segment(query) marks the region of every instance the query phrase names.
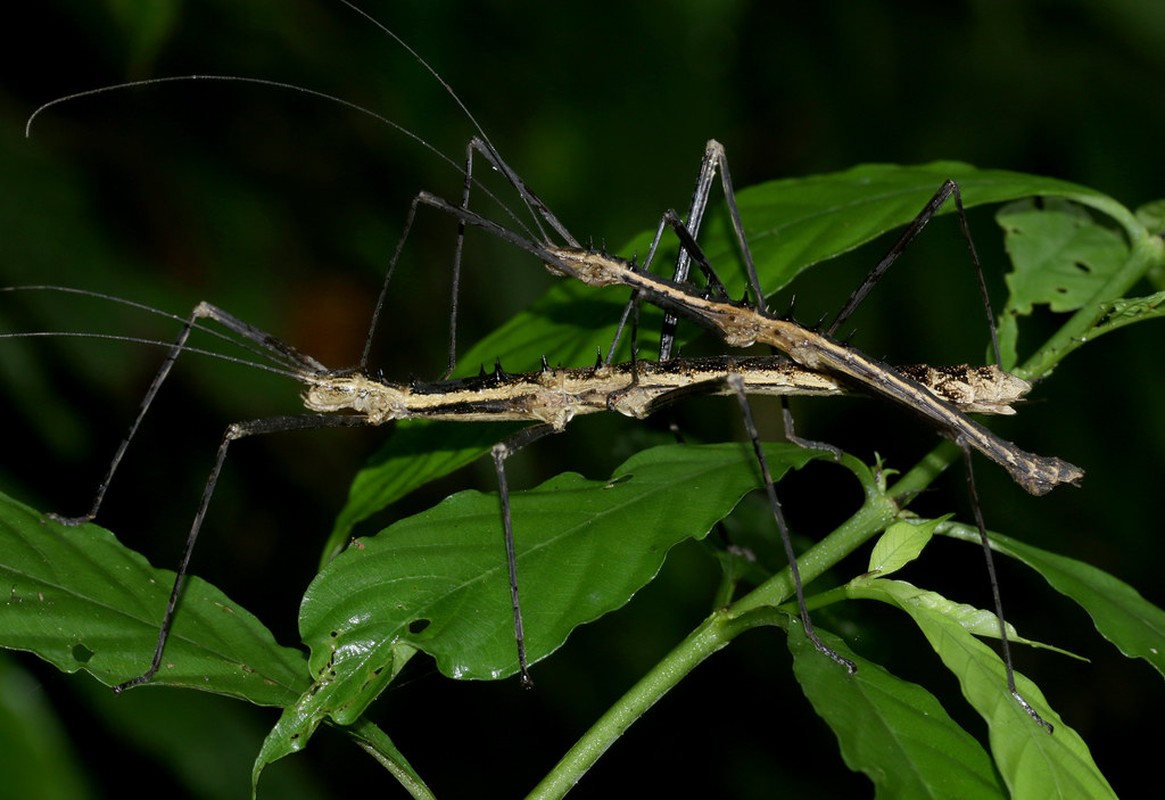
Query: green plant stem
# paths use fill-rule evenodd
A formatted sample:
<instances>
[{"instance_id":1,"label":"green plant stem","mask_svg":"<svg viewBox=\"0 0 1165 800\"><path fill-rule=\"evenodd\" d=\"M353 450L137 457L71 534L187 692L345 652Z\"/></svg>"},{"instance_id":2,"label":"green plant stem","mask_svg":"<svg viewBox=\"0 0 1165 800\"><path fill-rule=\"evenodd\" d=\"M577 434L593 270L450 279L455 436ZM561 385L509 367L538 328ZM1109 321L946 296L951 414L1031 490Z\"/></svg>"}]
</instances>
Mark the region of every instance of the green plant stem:
<instances>
[{"instance_id":1,"label":"green plant stem","mask_svg":"<svg viewBox=\"0 0 1165 800\"><path fill-rule=\"evenodd\" d=\"M611 745L660 699L706 658L726 646L738 635L759 626L784 626L789 617L775 608L794 593L791 571L786 568L726 609L717 610L705 620L602 716L567 753L527 797L542 799L563 797ZM866 466L851 456L843 456L844 460L862 481L866 496L863 506L844 524L797 559L802 581L807 584L840 561L889 524L898 513L898 506L883 490Z\"/></svg>"},{"instance_id":2,"label":"green plant stem","mask_svg":"<svg viewBox=\"0 0 1165 800\"><path fill-rule=\"evenodd\" d=\"M1112 302L1122 297L1151 270L1165 268L1165 244L1160 237L1152 235L1142 228L1141 235L1133 238L1131 251L1127 260L1095 294L1092 298L1075 313L1016 373L1020 377L1037 378L1047 375L1059 361L1086 342L1095 325L1102 320Z\"/></svg>"},{"instance_id":3,"label":"green plant stem","mask_svg":"<svg viewBox=\"0 0 1165 800\"><path fill-rule=\"evenodd\" d=\"M834 566L883 529L898 515L899 507L894 498L884 491L867 467L854 457L846 455L842 458L862 481L865 497L862 507L848 520L818 543L799 556L797 562L802 582L805 586ZM780 605L795 593L791 572L787 567L732 605L728 610L735 615L744 615L760 607Z\"/></svg>"},{"instance_id":4,"label":"green plant stem","mask_svg":"<svg viewBox=\"0 0 1165 800\"><path fill-rule=\"evenodd\" d=\"M724 647L738 634L760 624L776 624L776 617L784 615L769 609L764 621L736 617L727 610L719 610L705 620L616 703L583 735L527 797L544 799L563 797L610 746L652 706L707 657Z\"/></svg>"},{"instance_id":5,"label":"green plant stem","mask_svg":"<svg viewBox=\"0 0 1165 800\"><path fill-rule=\"evenodd\" d=\"M897 481L888 491L889 497L900 504L905 504L911 498L927 488L934 480L960 456L960 450L952 441L943 440Z\"/></svg>"}]
</instances>

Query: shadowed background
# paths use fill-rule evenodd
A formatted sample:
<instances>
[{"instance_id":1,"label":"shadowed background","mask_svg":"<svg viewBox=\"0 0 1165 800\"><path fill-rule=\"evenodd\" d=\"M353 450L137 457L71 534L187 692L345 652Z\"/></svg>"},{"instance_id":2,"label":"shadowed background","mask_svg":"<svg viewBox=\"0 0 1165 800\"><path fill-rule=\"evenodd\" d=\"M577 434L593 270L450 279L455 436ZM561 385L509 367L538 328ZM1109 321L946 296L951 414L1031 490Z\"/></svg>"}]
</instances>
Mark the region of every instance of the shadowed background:
<instances>
[{"instance_id":1,"label":"shadowed background","mask_svg":"<svg viewBox=\"0 0 1165 800\"><path fill-rule=\"evenodd\" d=\"M505 156L578 238L617 248L670 207L685 208L706 139L724 142L738 186L876 161L918 163L941 158L1050 175L1101 189L1131 208L1164 195L1165 12L1147 4L1005 3L817 5L683 2L648 8L614 3L369 3L365 7L404 38L453 85ZM51 283L110 292L183 314L200 298L214 302L338 368L357 360L374 296L413 195L422 188L455 199L459 174L411 141L363 116L303 95L248 85L201 82L102 95L51 109L24 140L24 120L39 104L72 92L128 80L196 73L272 78L331 93L393 118L460 163L472 125L426 73L390 39L338 3L315 0L104 3L44 0L5 30L0 98L0 284ZM420 667L372 712L439 795L463 796L487 786L506 797L528 789L596 716L705 614L715 575L695 544L676 551L661 578L618 615L586 628L536 670L540 688L452 683ZM989 526L1112 571L1161 604L1157 465L1165 449L1159 326L1125 330L1073 355L1002 432L1034 451L1063 456L1088 470L1085 487L1033 500L988 466L978 470ZM769 796L773 789L864 794L869 782L842 769L832 737L795 688L781 636L753 633L713 659L631 731L578 787L578 796L676 788L736 797ZM251 441L234 450L194 567L294 644L296 605L352 474L388 433L332 431ZM0 471L5 489L43 509L81 512L161 355L118 344L2 342L4 435ZM297 388L241 369L194 361L178 370L98 520L161 566L172 566L218 438L227 421L296 411ZM193 775L223 768L220 719L201 716L218 703L251 738L232 748L242 767L228 791L238 792L272 712L152 689L116 701L91 681L58 676L21 657L43 684L77 762L95 792L193 783L167 766L182 751ZM1159 676L1103 644L1081 613L1023 570L1003 567L1007 611L1022 633L1092 657L1091 666L1025 651L1019 661L1086 741L1119 794L1152 771L1127 744L1165 708ZM856 318L856 345L890 361L981 361L986 337L955 226L939 220ZM448 274L455 224L424 213L390 296L375 363L391 377L436 377L445 367ZM901 413L861 399L797 403L799 431L904 469L932 446L933 434ZM460 349L537 298L552 281L533 261L482 234L469 237ZM600 419L516 459L512 483L528 487L565 468L596 477L663 435L660 428ZM0 298L4 330L88 330L171 339L177 326L91 301L27 295ZM326 736L263 778L323 796L385 777L339 736ZM797 286L798 315L807 322L836 307L881 253L876 245L811 273ZM926 679L936 665L917 634L871 612L877 631L857 644L905 677ZM792 520L808 537L828 532L856 499L814 496L837 476L807 474L782 491ZM964 547L939 541L930 569L952 573L951 597L986 604L985 576ZM992 208L971 215L998 306L1005 262ZM732 404L707 402L683 410L685 426L709 437L735 436ZM467 486L492 487L492 471L484 463L401 505L402 514ZM957 470L917 508L966 511ZM148 718L144 746L128 730ZM128 703L156 703L156 721ZM93 751L98 735L119 754Z\"/></svg>"}]
</instances>

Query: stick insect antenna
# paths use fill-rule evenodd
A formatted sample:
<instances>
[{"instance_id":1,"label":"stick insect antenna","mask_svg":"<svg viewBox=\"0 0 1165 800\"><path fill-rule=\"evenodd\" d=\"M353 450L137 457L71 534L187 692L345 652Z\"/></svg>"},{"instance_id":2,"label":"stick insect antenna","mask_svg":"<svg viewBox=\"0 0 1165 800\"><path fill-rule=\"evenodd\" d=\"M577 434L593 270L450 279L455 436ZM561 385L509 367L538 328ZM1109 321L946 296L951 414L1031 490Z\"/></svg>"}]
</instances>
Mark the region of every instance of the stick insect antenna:
<instances>
[{"instance_id":1,"label":"stick insect antenna","mask_svg":"<svg viewBox=\"0 0 1165 800\"><path fill-rule=\"evenodd\" d=\"M454 89L429 62L418 53L401 37L370 14L348 0L339 1L392 39L416 61L442 88L467 118L478 135L470 141L469 149L478 149L518 192L523 202L527 206L543 240L547 238L539 220L544 220L568 241L574 241L567 230L550 210L500 156L500 152L494 145L481 125Z\"/></svg>"},{"instance_id":2,"label":"stick insect antenna","mask_svg":"<svg viewBox=\"0 0 1165 800\"><path fill-rule=\"evenodd\" d=\"M206 355L294 378L302 376L305 366L314 371L326 368L313 359L274 337L267 337L263 346L252 344L249 340L231 336L196 321L190 324L191 329L244 350L261 359L277 363L280 367L189 346L183 346L182 351ZM124 306L186 325L190 319L148 305L117 296L90 290L50 285L24 285L0 288L0 293L9 293L33 291L61 293L86 297ZM99 339L168 347L173 347L173 343L114 334L102 334L90 332L48 331L0 334L0 338L64 337Z\"/></svg>"},{"instance_id":3,"label":"stick insect antenna","mask_svg":"<svg viewBox=\"0 0 1165 800\"><path fill-rule=\"evenodd\" d=\"M472 176L471 161L468 157L464 168L421 136L381 114L332 94L276 80L244 76L199 74L193 75L160 77L105 86L69 94L45 103L33 111L26 120L25 137L30 138L33 124L40 115L58 105L112 92L175 83L216 81L248 84L289 91L324 100L367 116L405 136L435 156L442 162L464 176L463 203L467 206L470 187L475 186L489 199L498 205L520 230L533 237L533 232L510 207ZM501 160L490 152L496 153L478 124L446 82L405 43L389 30L351 4L345 3L394 38L437 78L467 115L482 138L474 137L470 144L472 149L478 142L490 163L498 167L518 190L543 238L545 234L531 205L532 201L566 238L569 243L576 244L549 211ZM371 349L371 343L382 312L393 270L389 267L370 320L369 332L357 370L366 370ZM453 310L451 316L451 330L456 330L456 304L459 280L460 235L453 277ZM455 353L455 332L451 337L450 353ZM405 234L413 217L410 211Z\"/></svg>"}]
</instances>

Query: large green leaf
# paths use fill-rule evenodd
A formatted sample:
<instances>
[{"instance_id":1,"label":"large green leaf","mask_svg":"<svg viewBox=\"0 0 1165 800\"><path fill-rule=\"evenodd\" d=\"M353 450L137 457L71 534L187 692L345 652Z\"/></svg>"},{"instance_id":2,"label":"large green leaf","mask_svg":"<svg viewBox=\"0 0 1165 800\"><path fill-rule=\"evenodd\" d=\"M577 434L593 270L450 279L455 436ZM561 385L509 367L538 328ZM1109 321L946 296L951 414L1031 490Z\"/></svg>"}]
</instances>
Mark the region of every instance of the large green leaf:
<instances>
[{"instance_id":1,"label":"large green leaf","mask_svg":"<svg viewBox=\"0 0 1165 800\"><path fill-rule=\"evenodd\" d=\"M355 721L414 647L430 653L443 673L455 678L496 679L517 671L513 624L497 496L463 491L424 513L394 524L375 537L360 540L326 567L308 589L301 612L301 633L312 650L311 667L318 681L297 703L287 709L265 747L264 763L303 746L313 730L327 716L344 725ZM609 481L592 481L567 472L536 488L511 494L518 571L523 603L527 651L531 663L558 649L574 628L621 606L657 573L670 547L684 539L702 537L761 481L751 448L741 444L657 447L637 454L616 470ZM823 454L787 444L765 446L774 478Z\"/></svg>"},{"instance_id":2,"label":"large green leaf","mask_svg":"<svg viewBox=\"0 0 1165 800\"><path fill-rule=\"evenodd\" d=\"M0 607L0 646L33 652L65 672L86 671L110 687L144 672L150 661L175 573L151 567L141 555L122 546L111 533L94 525L66 526L6 496L0 494L0 577L7 589L5 602ZM163 665L154 680L156 684L194 688L241 698L262 705L286 706L309 684L302 652L279 646L261 622L210 585L192 576L186 583L183 598L167 644Z\"/></svg>"},{"instance_id":3,"label":"large green leaf","mask_svg":"<svg viewBox=\"0 0 1165 800\"><path fill-rule=\"evenodd\" d=\"M857 673L850 675L829 660L821 658L796 619L791 621L788 644L794 656L794 673L815 710L836 734L844 761L852 770L864 772L874 783L879 797L906 798L999 798L1007 796L989 756L971 735L957 725L928 690L894 676L882 667L851 652L842 640L818 628L817 633L828 645L857 664Z\"/></svg>"},{"instance_id":4,"label":"large green leaf","mask_svg":"<svg viewBox=\"0 0 1165 800\"><path fill-rule=\"evenodd\" d=\"M1036 685L1021 674L1015 673L1016 688L1020 694L1054 730L1051 734L1035 722L1009 693L1003 662L995 652L980 642L957 619L942 613L929 601L918 602L928 594L905 582L886 579L857 579L846 588L849 595L856 598L875 599L897 606L913 619L943 662L959 681L964 696L989 725L992 755L1012 797L1115 797L1114 792L1093 761L1087 745L1051 708Z\"/></svg>"},{"instance_id":5,"label":"large green leaf","mask_svg":"<svg viewBox=\"0 0 1165 800\"><path fill-rule=\"evenodd\" d=\"M990 533L990 539L993 549L1018 559L1037 571L1058 591L1073 599L1090 615L1097 630L1127 656L1144 659L1165 676L1165 611L1149 602L1131 586L1101 570L1083 562L1043 550L997 533ZM966 526L944 523L940 529L943 533L967 540L978 541L978 533Z\"/></svg>"}]
</instances>

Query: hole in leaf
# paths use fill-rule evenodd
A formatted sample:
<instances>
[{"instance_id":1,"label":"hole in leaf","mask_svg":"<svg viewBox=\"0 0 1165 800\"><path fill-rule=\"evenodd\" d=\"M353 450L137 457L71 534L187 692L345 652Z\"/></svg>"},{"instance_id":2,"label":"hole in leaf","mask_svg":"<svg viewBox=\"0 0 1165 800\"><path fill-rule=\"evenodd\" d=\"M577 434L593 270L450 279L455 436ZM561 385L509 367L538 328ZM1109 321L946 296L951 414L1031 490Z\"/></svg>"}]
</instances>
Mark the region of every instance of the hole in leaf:
<instances>
[{"instance_id":1,"label":"hole in leaf","mask_svg":"<svg viewBox=\"0 0 1165 800\"><path fill-rule=\"evenodd\" d=\"M431 620L422 618L423 619L416 619L409 623L408 628L409 633L414 634L418 634L424 631L431 624Z\"/></svg>"},{"instance_id":2,"label":"hole in leaf","mask_svg":"<svg viewBox=\"0 0 1165 800\"><path fill-rule=\"evenodd\" d=\"M78 662L83 664L89 662L94 655L94 652L82 644L78 643L73 646L72 651L72 657Z\"/></svg>"}]
</instances>

